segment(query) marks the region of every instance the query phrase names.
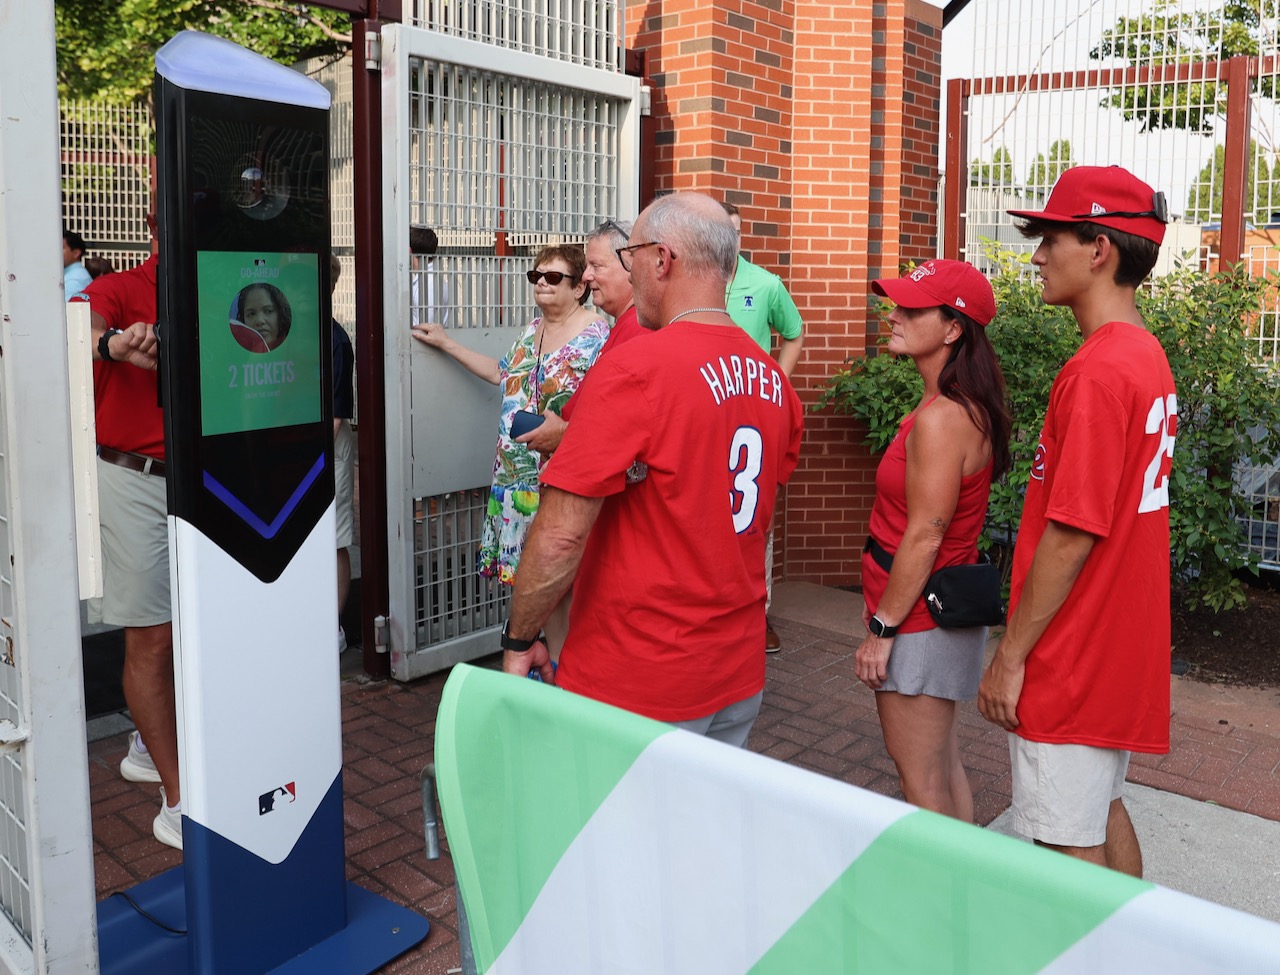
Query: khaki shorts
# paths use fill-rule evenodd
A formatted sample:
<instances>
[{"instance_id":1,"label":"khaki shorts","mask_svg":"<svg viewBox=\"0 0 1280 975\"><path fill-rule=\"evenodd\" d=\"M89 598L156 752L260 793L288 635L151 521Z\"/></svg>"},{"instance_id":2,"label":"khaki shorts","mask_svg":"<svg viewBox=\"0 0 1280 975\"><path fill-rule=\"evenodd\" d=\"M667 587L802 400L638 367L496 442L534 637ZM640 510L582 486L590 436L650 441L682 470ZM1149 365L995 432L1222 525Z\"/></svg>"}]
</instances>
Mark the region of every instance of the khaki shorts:
<instances>
[{"instance_id":1,"label":"khaki shorts","mask_svg":"<svg viewBox=\"0 0 1280 975\"><path fill-rule=\"evenodd\" d=\"M97 465L103 568L103 597L88 601L89 621L129 627L153 626L171 621L169 558L166 482L164 477L133 471L99 459Z\"/></svg>"},{"instance_id":2,"label":"khaki shorts","mask_svg":"<svg viewBox=\"0 0 1280 975\"><path fill-rule=\"evenodd\" d=\"M1010 733L1009 742L1012 771L1012 808L1014 829L1021 834L1048 844L1073 847L1095 847L1105 844L1110 803L1122 797L1131 752L1074 744L1053 744L1030 741Z\"/></svg>"},{"instance_id":3,"label":"khaki shorts","mask_svg":"<svg viewBox=\"0 0 1280 975\"><path fill-rule=\"evenodd\" d=\"M337 549L349 548L354 542L354 472L357 447L356 438L348 421L343 420L335 436L334 445L335 505Z\"/></svg>"}]
</instances>

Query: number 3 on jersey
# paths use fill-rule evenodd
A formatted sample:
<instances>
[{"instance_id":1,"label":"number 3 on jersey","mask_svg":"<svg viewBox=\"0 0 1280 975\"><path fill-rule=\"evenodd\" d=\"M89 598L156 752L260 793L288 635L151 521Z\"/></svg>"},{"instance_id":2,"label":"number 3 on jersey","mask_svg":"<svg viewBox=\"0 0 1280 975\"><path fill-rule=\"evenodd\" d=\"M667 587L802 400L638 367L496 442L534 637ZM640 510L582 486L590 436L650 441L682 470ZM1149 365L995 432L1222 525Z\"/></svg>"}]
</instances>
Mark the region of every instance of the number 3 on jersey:
<instances>
[{"instance_id":1,"label":"number 3 on jersey","mask_svg":"<svg viewBox=\"0 0 1280 975\"><path fill-rule=\"evenodd\" d=\"M1175 394L1171 393L1163 398L1157 398L1153 403L1146 418L1145 433L1149 435L1158 435L1158 442L1155 453L1145 471L1143 482L1143 493L1137 512L1144 513L1157 511L1169 507L1169 473L1161 473L1166 458L1172 458L1177 428L1177 400Z\"/></svg>"},{"instance_id":2,"label":"number 3 on jersey","mask_svg":"<svg viewBox=\"0 0 1280 975\"><path fill-rule=\"evenodd\" d=\"M753 523L759 500L759 486L758 479L762 468L763 444L760 432L753 427L742 426L735 431L729 451L728 466L733 478L730 493L730 501L735 533L741 534Z\"/></svg>"}]
</instances>

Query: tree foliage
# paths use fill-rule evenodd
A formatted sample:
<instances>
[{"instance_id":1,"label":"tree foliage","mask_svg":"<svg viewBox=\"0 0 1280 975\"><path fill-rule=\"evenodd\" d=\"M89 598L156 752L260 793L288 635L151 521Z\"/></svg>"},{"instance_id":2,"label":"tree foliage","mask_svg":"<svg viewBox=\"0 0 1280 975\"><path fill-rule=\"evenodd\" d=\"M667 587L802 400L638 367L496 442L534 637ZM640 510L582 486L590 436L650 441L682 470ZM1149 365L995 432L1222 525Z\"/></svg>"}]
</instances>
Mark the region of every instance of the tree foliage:
<instances>
[{"instance_id":1,"label":"tree foliage","mask_svg":"<svg viewBox=\"0 0 1280 975\"><path fill-rule=\"evenodd\" d=\"M985 164L978 156L972 160L970 166L970 185L1001 188L1011 188L1015 182L1012 157L1007 147L1001 146L994 151L991 162Z\"/></svg>"},{"instance_id":2,"label":"tree foliage","mask_svg":"<svg viewBox=\"0 0 1280 975\"><path fill-rule=\"evenodd\" d=\"M1250 504L1231 478L1234 465L1264 466L1280 455L1280 398L1276 373L1269 371L1251 334L1267 290L1278 287L1274 279L1251 278L1243 266L1213 275L1189 269L1155 279L1139 293L1139 308L1166 352L1178 391L1178 428L1170 486L1171 552L1173 571L1190 599L1219 610L1244 604L1238 570L1256 568L1257 556L1248 552L1242 519ZM1080 344L1080 332L1069 310L1044 306L1038 283L1026 273L1027 256L996 250L988 255L1000 269L991 279L1000 311L987 329L1006 378L1012 418L1012 469L992 486L984 547L1015 538L1031 466L1054 378ZM815 410L831 405L837 413L852 414L866 425L866 444L879 452L892 440L901 418L917 404L922 389L911 360L884 355L852 359L829 379Z\"/></svg>"},{"instance_id":3,"label":"tree foliage","mask_svg":"<svg viewBox=\"0 0 1280 975\"><path fill-rule=\"evenodd\" d=\"M1275 181L1280 175L1260 154L1256 142L1250 140L1245 191L1245 213L1257 225L1270 224L1272 215L1280 209L1280 188ZM1188 190L1186 220L1196 223L1207 223L1223 213L1225 150L1221 144L1215 148L1212 160L1206 164Z\"/></svg>"},{"instance_id":4,"label":"tree foliage","mask_svg":"<svg viewBox=\"0 0 1280 975\"><path fill-rule=\"evenodd\" d=\"M1122 17L1090 52L1092 59L1119 58L1137 67L1159 67L1242 56L1257 56L1264 46L1270 54L1275 40L1269 38L1261 13L1262 0L1224 0L1220 8L1183 11L1176 0L1156 0L1149 11L1137 17ZM1160 129L1181 129L1205 135L1212 135L1214 118L1226 115L1226 86L1213 81L1164 85L1130 85L1112 92L1101 104L1120 110L1126 120L1136 121L1144 132ZM1269 98L1275 97L1275 75L1265 75L1254 90Z\"/></svg>"},{"instance_id":5,"label":"tree foliage","mask_svg":"<svg viewBox=\"0 0 1280 975\"><path fill-rule=\"evenodd\" d=\"M127 101L148 97L153 83L155 50L180 30L193 29L221 36L274 60L289 64L303 58L344 52L350 45L350 19L345 13L276 0L55 0L59 93L62 97Z\"/></svg>"},{"instance_id":6,"label":"tree foliage","mask_svg":"<svg viewBox=\"0 0 1280 975\"><path fill-rule=\"evenodd\" d=\"M1063 171L1076 165L1075 161L1072 157L1072 148L1069 140L1061 139L1052 143L1047 156L1043 153L1038 154L1029 172L1027 179L1027 187L1034 192L1048 192Z\"/></svg>"}]
</instances>

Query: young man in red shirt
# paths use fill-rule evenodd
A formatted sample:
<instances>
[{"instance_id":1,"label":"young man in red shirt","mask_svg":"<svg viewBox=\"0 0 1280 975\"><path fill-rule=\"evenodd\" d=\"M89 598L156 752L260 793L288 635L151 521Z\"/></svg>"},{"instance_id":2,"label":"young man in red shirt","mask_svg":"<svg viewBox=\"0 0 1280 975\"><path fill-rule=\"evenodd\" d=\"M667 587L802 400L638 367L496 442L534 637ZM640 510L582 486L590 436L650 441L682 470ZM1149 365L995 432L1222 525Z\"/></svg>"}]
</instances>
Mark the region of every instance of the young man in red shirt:
<instances>
[{"instance_id":1,"label":"young man in red shirt","mask_svg":"<svg viewBox=\"0 0 1280 975\"><path fill-rule=\"evenodd\" d=\"M1167 218L1163 195L1120 167L1076 167L1063 172L1042 211L1013 211L1025 236L1041 239L1031 261L1039 270L1046 304L1070 307L1082 332L1082 346L1056 377L1032 470L1015 550L1009 623L979 689L979 709L986 718L1010 731L1014 827L1044 846L1139 877L1143 871L1140 847L1121 797L1130 752L1167 753L1170 710L1169 479L1177 420L1177 399L1166 355L1137 312L1134 292L1155 265Z\"/></svg>"},{"instance_id":2,"label":"young man in red shirt","mask_svg":"<svg viewBox=\"0 0 1280 975\"><path fill-rule=\"evenodd\" d=\"M728 317L723 294L737 257L737 236L719 204L702 194L680 193L662 198L642 212L619 258L630 272L640 324L655 333L602 355L583 385L564 439L541 475L542 503L528 536L503 637L505 671L522 675L533 669L568 690L741 746L759 710L764 684L764 546L776 492L796 466L802 427L802 405L780 368ZM569 631L555 675L538 631L569 587L575 588ZM627 475L637 461L647 466L643 478L633 482Z\"/></svg>"}]
</instances>

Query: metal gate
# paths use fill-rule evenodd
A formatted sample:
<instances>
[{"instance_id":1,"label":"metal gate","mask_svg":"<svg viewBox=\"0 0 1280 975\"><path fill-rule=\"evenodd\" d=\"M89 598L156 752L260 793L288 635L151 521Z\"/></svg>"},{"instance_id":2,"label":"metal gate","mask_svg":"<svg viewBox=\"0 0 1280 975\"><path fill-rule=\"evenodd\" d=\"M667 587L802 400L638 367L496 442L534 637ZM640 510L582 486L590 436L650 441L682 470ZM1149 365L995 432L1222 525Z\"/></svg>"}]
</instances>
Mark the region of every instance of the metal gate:
<instances>
[{"instance_id":1,"label":"metal gate","mask_svg":"<svg viewBox=\"0 0 1280 975\"><path fill-rule=\"evenodd\" d=\"M1039 209L1061 170L1076 164L1122 164L1167 193L1173 217L1155 274L1186 265L1213 270L1223 262L1243 262L1255 276L1280 269L1280 0L1228 5L1218 0L1175 0L1157 5L1130 0L1045 0L1035 5L1009 0L974 0L964 38L947 33L948 45L972 39L974 77L948 82L944 256L965 258L990 271L983 253L988 241L1028 252L1034 247L1015 232L1006 209ZM1236 481L1250 511L1242 518L1251 550L1265 568L1280 569L1280 457L1271 467L1237 467ZM1280 293L1273 289L1253 328L1261 360L1280 365Z\"/></svg>"},{"instance_id":2,"label":"metal gate","mask_svg":"<svg viewBox=\"0 0 1280 975\"><path fill-rule=\"evenodd\" d=\"M406 680L494 651L507 603L506 587L478 576L476 569L497 433L500 393L408 335L415 293L421 315L429 303L468 347L500 358L535 313L525 275L537 250L546 243L581 240L605 218L634 218L637 206L640 81L623 74L620 1L549 3L542 0L475 0L461 3L420 2L416 26L389 26L382 31L382 94L384 110L384 253L390 647L392 676ZM409 226L428 225L441 244L430 271L410 265Z\"/></svg>"}]
</instances>

